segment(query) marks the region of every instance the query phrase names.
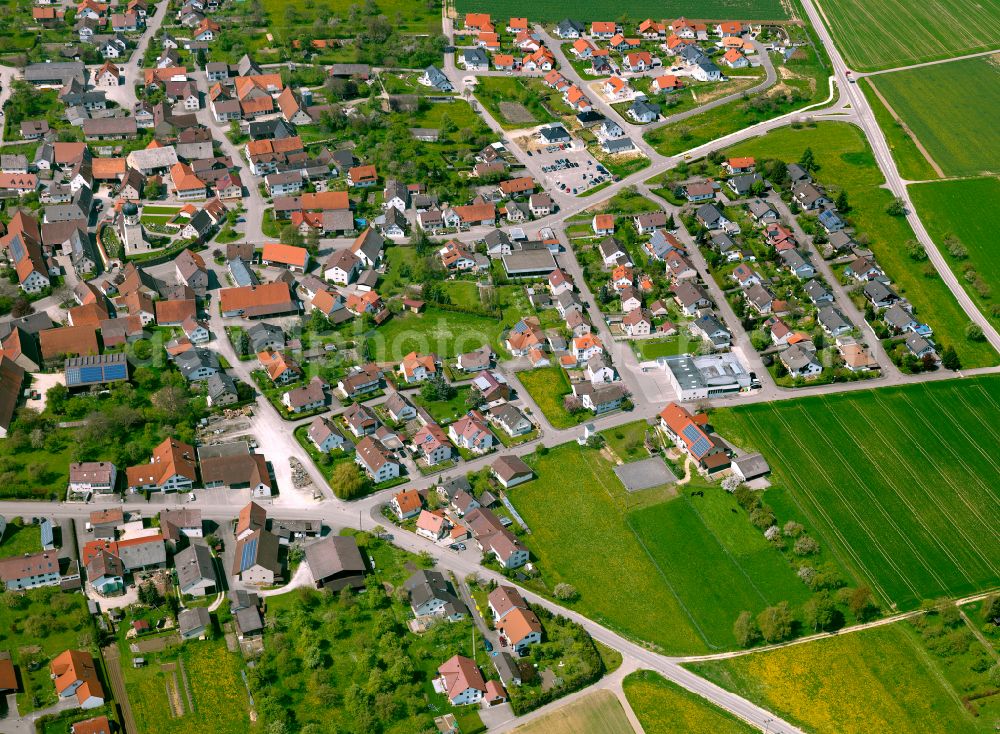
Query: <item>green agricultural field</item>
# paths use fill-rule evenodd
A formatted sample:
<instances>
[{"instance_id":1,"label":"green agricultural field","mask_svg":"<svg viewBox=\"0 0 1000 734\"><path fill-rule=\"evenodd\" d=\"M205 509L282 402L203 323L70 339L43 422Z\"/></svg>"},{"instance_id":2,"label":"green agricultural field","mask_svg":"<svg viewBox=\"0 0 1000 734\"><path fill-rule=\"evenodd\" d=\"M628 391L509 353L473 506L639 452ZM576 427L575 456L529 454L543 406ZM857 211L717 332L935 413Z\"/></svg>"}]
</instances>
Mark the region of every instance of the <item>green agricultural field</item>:
<instances>
[{"instance_id":1,"label":"green agricultural field","mask_svg":"<svg viewBox=\"0 0 1000 734\"><path fill-rule=\"evenodd\" d=\"M313 19L324 22L338 20L342 23L359 16L383 14L391 23L398 24L398 32L411 34L441 33L440 3L436 1L415 3L404 0L375 0L370 4L376 8L376 13L358 13L362 6L352 0L329 0L319 4L311 0L262 0L262 5L270 20L269 30L283 32L298 26L309 25ZM333 22L327 32L313 33L316 38L337 38L345 32Z\"/></svg>"},{"instance_id":2,"label":"green agricultural field","mask_svg":"<svg viewBox=\"0 0 1000 734\"><path fill-rule=\"evenodd\" d=\"M897 120L879 97L872 84L872 78L866 78L859 85L867 98L879 125L885 136L901 177L911 181L933 180L940 177L899 120Z\"/></svg>"},{"instance_id":3,"label":"green agricultural field","mask_svg":"<svg viewBox=\"0 0 1000 734\"><path fill-rule=\"evenodd\" d=\"M1000 66L994 58L977 58L876 76L869 79L900 118L906 123L946 175L982 175L1000 171L1000 128L997 124L996 112L1000 107ZM1000 4L997 15L1000 25ZM927 104L932 97L935 103ZM976 99L974 105L967 102Z\"/></svg>"},{"instance_id":4,"label":"green agricultural field","mask_svg":"<svg viewBox=\"0 0 1000 734\"><path fill-rule=\"evenodd\" d=\"M563 397L571 392L570 384L563 369L558 366L552 366L518 372L516 377L541 410L551 425L557 429L569 428L584 422L591 414L586 412L575 415L570 414L563 406Z\"/></svg>"},{"instance_id":5,"label":"green agricultural field","mask_svg":"<svg viewBox=\"0 0 1000 734\"><path fill-rule=\"evenodd\" d=\"M635 0L626 6L619 6L604 0L585 0L572 6L573 11L570 15L583 21L619 19L626 13L638 22L649 16L658 18L667 13L672 17L681 16L720 20L730 20L735 18L759 20L782 20L788 17L786 7L778 0L680 0L667 6L656 0ZM532 21L550 23L557 22L567 16L567 6L557 0L459 0L456 4L460 19L466 12L490 12L495 19L509 16L527 16Z\"/></svg>"},{"instance_id":6,"label":"green agricultural field","mask_svg":"<svg viewBox=\"0 0 1000 734\"><path fill-rule=\"evenodd\" d=\"M428 308L424 313L397 315L369 334L368 342L375 361L398 361L409 352L433 353L444 359L479 348L484 344L491 344L497 351L501 325L496 319L485 316L432 308Z\"/></svg>"},{"instance_id":7,"label":"green agricultural field","mask_svg":"<svg viewBox=\"0 0 1000 734\"><path fill-rule=\"evenodd\" d=\"M1000 584L1000 559L995 552L1000 539L1000 498L994 478L1000 474L1000 464L991 448L1000 440L996 419L1000 411L1000 378L994 377L938 382L712 411L712 422L720 434L743 448L760 450L772 465L774 480L787 488L801 517L840 564L875 592L885 608L909 609L930 598L962 595Z\"/></svg>"},{"instance_id":8,"label":"green agricultural field","mask_svg":"<svg viewBox=\"0 0 1000 734\"><path fill-rule=\"evenodd\" d=\"M758 731L741 720L652 671L638 671L627 675L623 682L623 689L630 705L642 725L645 734L675 734L680 731L689 734L752 734Z\"/></svg>"},{"instance_id":9,"label":"green agricultural field","mask_svg":"<svg viewBox=\"0 0 1000 734\"><path fill-rule=\"evenodd\" d=\"M635 734L618 700L611 691L601 690L586 695L539 718L531 723L520 726L514 730L515 734Z\"/></svg>"},{"instance_id":10,"label":"green agricultural field","mask_svg":"<svg viewBox=\"0 0 1000 734\"><path fill-rule=\"evenodd\" d=\"M181 648L170 648L162 654L146 654L147 664L141 668L133 668L131 661L132 653L123 648L122 669L136 723L140 731L149 734L183 731L193 734L221 734L246 732L250 725L248 693L241 678L241 658L227 651L224 640L220 637L212 640L186 642Z\"/></svg>"},{"instance_id":11,"label":"green agricultural field","mask_svg":"<svg viewBox=\"0 0 1000 734\"><path fill-rule=\"evenodd\" d=\"M906 0L822 0L818 5L848 64L860 71L892 68L988 50L1000 44L1000 4L975 0L928 0L921 2Z\"/></svg>"},{"instance_id":12,"label":"green agricultural field","mask_svg":"<svg viewBox=\"0 0 1000 734\"><path fill-rule=\"evenodd\" d=\"M996 233L1000 225L1000 213L995 204L1000 201L1000 178L985 178L944 181L910 186L909 192L913 203L925 226L966 289L982 311L995 323L1000 324L1000 255L996 245ZM949 248L955 237L967 253L967 257L955 257ZM967 275L971 269L977 276Z\"/></svg>"},{"instance_id":13,"label":"green agricultural field","mask_svg":"<svg viewBox=\"0 0 1000 734\"><path fill-rule=\"evenodd\" d=\"M992 716L973 717L940 666L940 659L931 655L905 622L897 624L731 659L689 665L696 673L763 706L804 729L822 734L867 734L871 732L906 732L910 734L959 734L993 731Z\"/></svg>"},{"instance_id":14,"label":"green agricultural field","mask_svg":"<svg viewBox=\"0 0 1000 734\"><path fill-rule=\"evenodd\" d=\"M881 187L884 179L861 132L852 125L830 122L803 129L785 128L727 149L727 155L751 155L760 159L775 158L790 162L798 161L806 148L811 148L819 165L815 177L833 191L846 190L853 208L848 214L858 233L868 236L871 248L898 292L908 299L922 319L933 327L937 344L954 346L965 368L995 365L999 356L988 343L967 341L963 333L970 320L929 264L913 261L906 252L905 243L915 237L905 218L888 216L884 210L892 199L891 193Z\"/></svg>"}]
</instances>

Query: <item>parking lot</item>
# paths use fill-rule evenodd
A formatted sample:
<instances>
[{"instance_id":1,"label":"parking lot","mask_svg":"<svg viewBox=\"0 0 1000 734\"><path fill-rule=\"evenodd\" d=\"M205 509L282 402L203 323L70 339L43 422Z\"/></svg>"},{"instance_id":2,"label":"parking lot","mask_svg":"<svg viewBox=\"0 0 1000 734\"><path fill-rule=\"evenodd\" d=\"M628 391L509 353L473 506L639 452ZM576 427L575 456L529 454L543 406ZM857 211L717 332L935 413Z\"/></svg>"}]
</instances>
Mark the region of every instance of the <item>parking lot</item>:
<instances>
[{"instance_id":1,"label":"parking lot","mask_svg":"<svg viewBox=\"0 0 1000 734\"><path fill-rule=\"evenodd\" d=\"M579 194L610 179L610 173L577 141L573 144L540 145L534 142L527 149L528 154L539 159L540 170L543 174L543 183L546 188L555 188L570 194Z\"/></svg>"}]
</instances>

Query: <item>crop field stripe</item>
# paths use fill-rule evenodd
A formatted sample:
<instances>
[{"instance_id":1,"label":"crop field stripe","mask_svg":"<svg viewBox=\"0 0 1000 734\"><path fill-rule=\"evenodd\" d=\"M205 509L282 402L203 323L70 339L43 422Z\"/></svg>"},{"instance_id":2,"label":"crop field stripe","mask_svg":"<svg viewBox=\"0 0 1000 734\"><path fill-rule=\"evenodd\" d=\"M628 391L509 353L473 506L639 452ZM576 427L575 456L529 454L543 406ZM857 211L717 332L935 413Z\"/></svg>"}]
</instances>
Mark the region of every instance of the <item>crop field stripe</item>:
<instances>
[{"instance_id":1,"label":"crop field stripe","mask_svg":"<svg viewBox=\"0 0 1000 734\"><path fill-rule=\"evenodd\" d=\"M920 511L882 468L882 462L859 440L856 444L872 467L878 472L885 484L909 511L915 521L925 531L928 542L936 546L966 578L971 584L975 581L964 571L964 564L957 558L952 550L940 539L940 533L935 532L924 519ZM931 500L942 514L969 545L975 546L963 532L938 499L931 495ZM892 456L892 447L882 438L880 433L863 412L858 412L870 427L874 436L878 436L888 453ZM840 426L846 436L850 437L851 433L836 414L831 412L831 414ZM907 461L901 462L914 481L919 485L919 480ZM945 587L944 581L935 575L936 579Z\"/></svg>"},{"instance_id":2,"label":"crop field stripe","mask_svg":"<svg viewBox=\"0 0 1000 734\"><path fill-rule=\"evenodd\" d=\"M820 474L845 510L853 517L858 527L868 538L871 544L879 550L885 560L886 564L894 570L901 580L911 591L915 596L920 597L909 578L900 568L893 558L878 540L878 534L874 533L864 522L852 503L841 492L836 483L826 471L822 462L817 460L806 448L796 433L781 414L781 409L773 407L773 414L786 430L798 447L801 453L810 461L811 467L816 473ZM815 498L811 497L813 502L818 504ZM834 455L840 456L835 449Z\"/></svg>"},{"instance_id":3,"label":"crop field stripe","mask_svg":"<svg viewBox=\"0 0 1000 734\"><path fill-rule=\"evenodd\" d=\"M950 393L953 398L957 398L967 410L969 414L975 416L979 421L979 427L989 433L996 445L1000 446L1000 435L993 430L989 422L982 421L979 414L971 404L970 404L962 393L951 389Z\"/></svg>"},{"instance_id":4,"label":"crop field stripe","mask_svg":"<svg viewBox=\"0 0 1000 734\"><path fill-rule=\"evenodd\" d=\"M799 509L838 559L847 568L852 568L857 577L867 579L869 586L884 600L888 602L893 601L885 589L872 574L868 572L867 566L833 521L823 505L817 502L794 467L794 463L787 460L776 442L766 438L771 453L778 457L784 468L801 488L801 492L809 502L811 507L807 508L799 499L798 493L794 492L789 494ZM744 415L756 434L763 439L766 435L753 416L753 412L748 410ZM840 543L831 543L826 537L828 532L833 534ZM813 518L817 513L824 522L818 522ZM851 558L849 563L840 553L845 553ZM776 410L772 405L771 410Z\"/></svg>"},{"instance_id":5,"label":"crop field stripe","mask_svg":"<svg viewBox=\"0 0 1000 734\"><path fill-rule=\"evenodd\" d=\"M895 423L924 457L927 463L933 467L952 488L963 503L976 518L1000 541L1000 536L995 528L1000 521L1000 517L989 521L983 518L974 504L970 503L955 480L941 466L935 459L920 443L918 439L912 434L907 426L891 411L886 411ZM986 497L993 499L993 495L986 489Z\"/></svg>"},{"instance_id":6,"label":"crop field stripe","mask_svg":"<svg viewBox=\"0 0 1000 734\"><path fill-rule=\"evenodd\" d=\"M832 455L837 458L886 521L899 536L911 553L927 571L943 588L950 589L908 536L896 523L893 517L857 473L851 464L830 440L826 434L815 422L801 403L796 407L828 447ZM935 537L921 517L892 484L888 482L888 487L894 492L899 500L907 507L927 533L929 541ZM881 474L878 463L872 460L861 442L855 440L855 444ZM849 441L852 435L840 424ZM834 412L830 414L839 424L839 419Z\"/></svg>"},{"instance_id":7,"label":"crop field stripe","mask_svg":"<svg viewBox=\"0 0 1000 734\"><path fill-rule=\"evenodd\" d=\"M1000 466L983 450L978 441L974 440L969 434L963 426L961 421L951 421L952 425L959 431L972 447L990 464L996 474L1000 476ZM933 395L932 391L927 393L930 398L941 411L941 413L947 415L947 411L937 398ZM981 481L977 474L976 476L977 480ZM978 420L979 416L974 413L975 416Z\"/></svg>"},{"instance_id":8,"label":"crop field stripe","mask_svg":"<svg viewBox=\"0 0 1000 734\"><path fill-rule=\"evenodd\" d=\"M965 564L959 561L953 550L940 538L941 533L934 532L924 520L922 515L919 511L896 485L891 481L882 468L882 463L862 447L862 452L900 499L908 508L916 521L926 532L929 540L937 546L949 559L970 584L974 584L974 580L965 570ZM937 509L939 513L961 538L972 554L979 555L991 571L995 570L988 559L981 555L977 545L950 513L944 503L932 492L924 491L924 495ZM863 411L858 412L871 429L871 435L876 436L889 455L893 454L893 447L887 442L882 434ZM909 461L900 462L909 475L915 487L920 487L920 481ZM913 437L891 412L890 417L913 442ZM839 422L846 434L851 435L839 418L834 414L835 419ZM943 479L950 484L950 479L942 474ZM960 548L964 556L966 548ZM923 447L917 446L923 452ZM863 447L859 441L858 446Z\"/></svg>"},{"instance_id":9,"label":"crop field stripe","mask_svg":"<svg viewBox=\"0 0 1000 734\"><path fill-rule=\"evenodd\" d=\"M972 469L966 461L953 449L951 445L941 434L934 425L925 418L920 410L915 407L906 395L901 395L902 399L906 402L924 425L930 433L934 435L940 445L946 448L958 464L960 464L967 474L969 479L973 480L981 486L985 492L987 497L991 499L995 504L1000 504L1000 499L991 493L989 487L983 481ZM876 402L879 402L879 398L876 394Z\"/></svg>"},{"instance_id":10,"label":"crop field stripe","mask_svg":"<svg viewBox=\"0 0 1000 734\"><path fill-rule=\"evenodd\" d=\"M987 529L1000 542L1000 536L990 523L983 519L976 507L968 501L954 480L926 450L911 432L904 422L900 421L896 415L890 411L888 414L891 419L910 442L923 456L927 464L932 467L953 490L965 506ZM919 481L908 462L903 462L914 481L915 486L919 486ZM926 495L941 507L939 499L933 492L927 491ZM866 420L874 433L877 429L865 415ZM941 513L947 516L954 526L956 523L942 508ZM965 539L964 531L960 531ZM970 540L970 545L975 546ZM961 526L957 524L956 529ZM990 565L989 560L986 565Z\"/></svg>"}]
</instances>

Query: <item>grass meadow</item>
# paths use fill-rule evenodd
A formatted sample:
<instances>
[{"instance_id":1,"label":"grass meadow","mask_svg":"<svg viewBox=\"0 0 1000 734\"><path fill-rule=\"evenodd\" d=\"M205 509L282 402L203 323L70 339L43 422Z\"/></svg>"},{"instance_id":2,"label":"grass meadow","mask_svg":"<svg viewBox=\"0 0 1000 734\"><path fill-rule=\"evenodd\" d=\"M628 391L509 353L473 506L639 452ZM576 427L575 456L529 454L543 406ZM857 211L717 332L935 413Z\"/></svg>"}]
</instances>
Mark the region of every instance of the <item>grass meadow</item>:
<instances>
[{"instance_id":1,"label":"grass meadow","mask_svg":"<svg viewBox=\"0 0 1000 734\"><path fill-rule=\"evenodd\" d=\"M1000 65L996 61L997 57L983 57L880 75L869 79L946 174L954 176L983 175L1000 171L1000 128L997 124L996 112L1000 107ZM1000 28L1000 9L997 22Z\"/></svg>"},{"instance_id":2,"label":"grass meadow","mask_svg":"<svg viewBox=\"0 0 1000 734\"><path fill-rule=\"evenodd\" d=\"M1000 377L985 377L761 404L713 412L712 421L719 432L740 447L762 451L771 465L775 481L786 487L807 525L843 566L871 588L887 608L911 609L923 600L944 596L956 597L1000 584L1000 497L995 479L1000 475L1000 462L992 449L1000 442L997 416L1000 412Z\"/></svg>"},{"instance_id":3,"label":"grass meadow","mask_svg":"<svg viewBox=\"0 0 1000 734\"><path fill-rule=\"evenodd\" d=\"M910 734L962 734L992 731L992 716L973 717L940 666L939 658L932 656L905 622L726 660L704 662L688 665L694 672L763 706L808 731L836 734L867 734L871 732L906 732Z\"/></svg>"},{"instance_id":4,"label":"grass meadow","mask_svg":"<svg viewBox=\"0 0 1000 734\"><path fill-rule=\"evenodd\" d=\"M806 148L811 148L819 165L815 178L834 192L847 191L852 208L848 215L859 235L865 234L878 261L892 280L895 290L908 299L922 319L933 327L937 344L954 346L965 368L996 365L998 358L996 351L986 342L972 342L965 339L964 331L969 319L947 287L929 264L913 261L906 252L905 243L915 237L905 218L890 216L884 211L892 199L891 193L881 187L884 179L861 132L852 125L830 122L803 129L784 128L727 149L725 154L755 156L759 159L775 158L790 162L798 161Z\"/></svg>"},{"instance_id":5,"label":"grass meadow","mask_svg":"<svg viewBox=\"0 0 1000 734\"><path fill-rule=\"evenodd\" d=\"M635 0L624 7L602 0L584 0L573 5L571 15L581 21L608 20L621 18L624 12L641 22L645 17L662 18L667 11L674 17L684 16L720 20L742 19L765 20L782 20L788 17L785 7L779 0L681 0L668 6L656 0ZM555 0L459 0L455 3L460 19L466 12L489 12L496 19L504 19L508 16L527 16L531 22L555 23L567 16L568 9L565 3Z\"/></svg>"},{"instance_id":6,"label":"grass meadow","mask_svg":"<svg viewBox=\"0 0 1000 734\"><path fill-rule=\"evenodd\" d=\"M743 609L755 612L784 599L795 609L810 596L807 587L798 580L791 565L753 528L732 497L716 487L693 482L679 497L670 486L626 493L604 453L569 443L550 450L545 456L529 456L539 478L514 490L510 496L532 531L523 539L539 560L544 591L563 581L575 585L581 596L574 606L580 612L632 638L656 645L669 652L691 652L735 647L732 624ZM624 442L639 424L628 424L620 439ZM690 496L694 488L704 491L702 496ZM551 508L557 504L564 509L555 513Z\"/></svg>"},{"instance_id":7,"label":"grass meadow","mask_svg":"<svg viewBox=\"0 0 1000 734\"><path fill-rule=\"evenodd\" d=\"M396 315L372 332L368 339L375 361L398 361L409 352L434 353L444 360L489 344L497 351L501 325L496 319L482 315L431 308L427 308L425 312L417 314Z\"/></svg>"},{"instance_id":8,"label":"grass meadow","mask_svg":"<svg viewBox=\"0 0 1000 734\"><path fill-rule=\"evenodd\" d=\"M545 417L554 428L559 429L570 428L583 422L592 416L589 412L572 415L563 406L563 397L571 392L570 383L563 369L559 365L517 372L517 379L542 411Z\"/></svg>"},{"instance_id":9,"label":"grass meadow","mask_svg":"<svg viewBox=\"0 0 1000 734\"><path fill-rule=\"evenodd\" d=\"M994 322L1000 324L1000 254L996 246L996 233L1000 223L1000 213L994 204L1000 200L1000 179L992 177L934 182L909 186L909 195L923 223L946 259L982 312ZM967 258L961 259L952 256L944 242L948 237L957 237L967 252ZM974 284L976 280L965 274L972 269L990 290L981 292Z\"/></svg>"},{"instance_id":10,"label":"grass meadow","mask_svg":"<svg viewBox=\"0 0 1000 734\"><path fill-rule=\"evenodd\" d=\"M1000 43L1000 5L976 0L928 0L921 2L905 0L823 0L819 6L848 64L860 71L892 68L992 49Z\"/></svg>"},{"instance_id":11,"label":"grass meadow","mask_svg":"<svg viewBox=\"0 0 1000 734\"><path fill-rule=\"evenodd\" d=\"M514 729L515 734L633 734L633 730L618 700L612 692L605 690L599 690L586 695L535 720Z\"/></svg>"},{"instance_id":12,"label":"grass meadow","mask_svg":"<svg viewBox=\"0 0 1000 734\"><path fill-rule=\"evenodd\" d=\"M631 707L642 725L645 734L675 734L680 731L689 734L751 734L757 730L731 714L714 706L705 700L652 671L638 671L627 675L623 682L623 690Z\"/></svg>"}]
</instances>

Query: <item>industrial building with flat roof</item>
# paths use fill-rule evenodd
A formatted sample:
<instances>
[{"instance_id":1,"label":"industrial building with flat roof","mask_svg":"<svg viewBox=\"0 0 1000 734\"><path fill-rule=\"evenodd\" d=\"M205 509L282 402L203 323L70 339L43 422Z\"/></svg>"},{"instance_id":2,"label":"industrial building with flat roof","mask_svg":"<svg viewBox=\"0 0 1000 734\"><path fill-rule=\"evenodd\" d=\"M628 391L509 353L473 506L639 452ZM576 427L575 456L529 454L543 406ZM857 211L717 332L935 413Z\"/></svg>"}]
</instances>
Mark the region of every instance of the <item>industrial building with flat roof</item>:
<instances>
[{"instance_id":1,"label":"industrial building with flat roof","mask_svg":"<svg viewBox=\"0 0 1000 734\"><path fill-rule=\"evenodd\" d=\"M705 399L749 389L752 382L749 371L733 352L699 356L683 355L664 357L657 360L663 368L668 379L676 391L678 400L685 401Z\"/></svg>"}]
</instances>

